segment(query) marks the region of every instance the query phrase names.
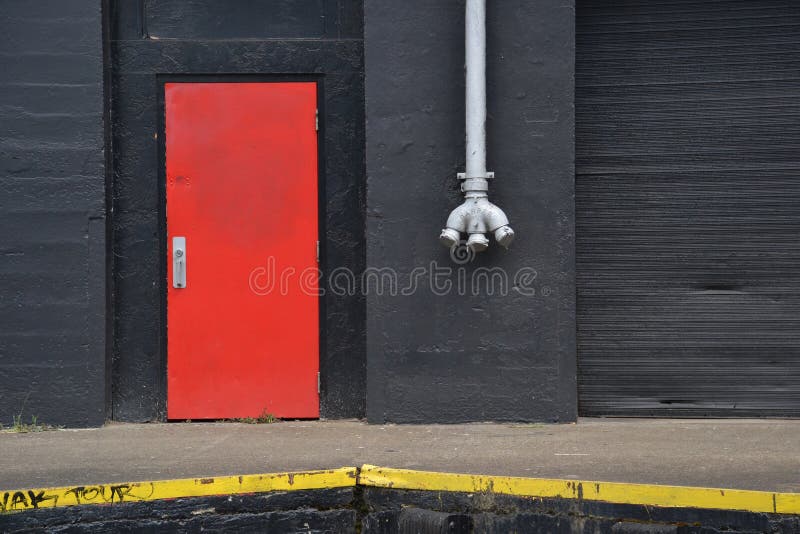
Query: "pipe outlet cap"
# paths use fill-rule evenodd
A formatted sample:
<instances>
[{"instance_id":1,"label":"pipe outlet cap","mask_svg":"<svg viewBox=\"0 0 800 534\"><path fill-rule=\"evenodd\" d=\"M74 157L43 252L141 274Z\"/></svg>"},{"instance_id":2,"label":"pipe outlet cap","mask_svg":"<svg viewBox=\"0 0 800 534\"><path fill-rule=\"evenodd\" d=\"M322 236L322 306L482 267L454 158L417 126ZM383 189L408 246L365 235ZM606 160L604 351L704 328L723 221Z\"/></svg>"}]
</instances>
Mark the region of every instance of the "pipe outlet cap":
<instances>
[{"instance_id":1,"label":"pipe outlet cap","mask_svg":"<svg viewBox=\"0 0 800 534\"><path fill-rule=\"evenodd\" d=\"M505 248L508 248L515 236L514 231L508 225L502 226L496 230L495 229L494 235L496 240L499 244Z\"/></svg>"},{"instance_id":2,"label":"pipe outlet cap","mask_svg":"<svg viewBox=\"0 0 800 534\"><path fill-rule=\"evenodd\" d=\"M480 252L488 249L489 241L484 234L479 233L475 233L469 235L467 242L467 246L474 252Z\"/></svg>"},{"instance_id":3,"label":"pipe outlet cap","mask_svg":"<svg viewBox=\"0 0 800 534\"><path fill-rule=\"evenodd\" d=\"M446 228L442 230L439 238L441 243L447 248L451 248L459 244L460 240L460 232L450 228Z\"/></svg>"}]
</instances>

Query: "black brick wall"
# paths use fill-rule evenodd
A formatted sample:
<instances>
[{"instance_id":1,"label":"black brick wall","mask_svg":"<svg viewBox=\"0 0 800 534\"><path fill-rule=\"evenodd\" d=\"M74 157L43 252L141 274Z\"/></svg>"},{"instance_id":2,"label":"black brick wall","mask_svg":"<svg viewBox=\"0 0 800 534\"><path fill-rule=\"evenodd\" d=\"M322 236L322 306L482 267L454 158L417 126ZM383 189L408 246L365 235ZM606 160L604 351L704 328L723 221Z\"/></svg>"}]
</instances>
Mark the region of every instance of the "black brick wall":
<instances>
[{"instance_id":1,"label":"black brick wall","mask_svg":"<svg viewBox=\"0 0 800 534\"><path fill-rule=\"evenodd\" d=\"M26 423L33 416L50 425L91 426L102 424L105 412L105 200L103 109L103 65L101 1L64 2L59 0L16 1L0 0L0 185L0 422L10 425L13 415L21 413Z\"/></svg>"}]
</instances>

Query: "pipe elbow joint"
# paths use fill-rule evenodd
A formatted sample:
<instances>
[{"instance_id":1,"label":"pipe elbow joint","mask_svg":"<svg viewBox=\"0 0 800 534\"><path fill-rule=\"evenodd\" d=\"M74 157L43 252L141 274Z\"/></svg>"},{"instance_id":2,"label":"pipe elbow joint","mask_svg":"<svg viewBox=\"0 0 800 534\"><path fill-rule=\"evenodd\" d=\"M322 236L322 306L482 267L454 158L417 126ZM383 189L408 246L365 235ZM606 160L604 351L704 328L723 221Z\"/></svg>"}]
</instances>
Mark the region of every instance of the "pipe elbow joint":
<instances>
[{"instance_id":1,"label":"pipe elbow joint","mask_svg":"<svg viewBox=\"0 0 800 534\"><path fill-rule=\"evenodd\" d=\"M446 225L446 229L450 229L459 234L467 231L467 230L471 216L469 208L466 201L452 210L447 219Z\"/></svg>"},{"instance_id":2,"label":"pipe elbow joint","mask_svg":"<svg viewBox=\"0 0 800 534\"><path fill-rule=\"evenodd\" d=\"M503 248L508 248L514 238L514 232L511 228L507 217L501 208L487 201L488 206L486 207L485 214L487 226L494 234L495 239Z\"/></svg>"},{"instance_id":3,"label":"pipe elbow joint","mask_svg":"<svg viewBox=\"0 0 800 534\"><path fill-rule=\"evenodd\" d=\"M484 223L488 230L493 232L501 227L509 225L508 219L502 209L486 200L485 205L482 207L481 214L484 220Z\"/></svg>"},{"instance_id":4,"label":"pipe elbow joint","mask_svg":"<svg viewBox=\"0 0 800 534\"><path fill-rule=\"evenodd\" d=\"M440 241L446 248L452 248L456 246L460 243L461 233L466 231L466 227L468 215L465 209L465 203L452 210L448 217L445 228L441 232L440 237Z\"/></svg>"}]
</instances>

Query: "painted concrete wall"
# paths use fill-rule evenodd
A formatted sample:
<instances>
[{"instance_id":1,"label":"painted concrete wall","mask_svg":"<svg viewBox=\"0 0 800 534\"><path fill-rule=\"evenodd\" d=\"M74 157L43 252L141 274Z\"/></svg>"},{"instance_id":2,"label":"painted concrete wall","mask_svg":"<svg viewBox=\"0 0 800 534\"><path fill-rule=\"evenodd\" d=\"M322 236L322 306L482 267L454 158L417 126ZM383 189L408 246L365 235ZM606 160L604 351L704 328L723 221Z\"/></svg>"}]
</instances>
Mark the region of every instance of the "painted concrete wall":
<instances>
[{"instance_id":1,"label":"painted concrete wall","mask_svg":"<svg viewBox=\"0 0 800 534\"><path fill-rule=\"evenodd\" d=\"M46 424L76 426L100 425L105 418L105 187L103 113L103 57L100 1L68 2L47 0L32 2L1 2L0 9L0 122L2 129L0 152L0 423L11 424L13 415L21 414L27 424L33 415Z\"/></svg>"},{"instance_id":2,"label":"painted concrete wall","mask_svg":"<svg viewBox=\"0 0 800 534\"><path fill-rule=\"evenodd\" d=\"M357 1L317 0L296 14L288 1L279 24L252 26L250 16L226 12L225 30L238 25L238 40L189 13L208 15L212 1L109 3L113 78L113 253L106 255L105 174L103 144L103 53L100 3L4 3L0 117L7 128L0 155L3 274L0 284L0 419L21 412L48 423L78 426L101 424L106 414L106 309L113 317L114 417L125 420L158 419L163 413L163 333L160 329L159 239L157 74L314 74L324 76L326 87L324 126L328 209L323 257L327 274L340 265L360 275L365 263L361 234L368 232L367 266L393 269L402 289L414 275L419 287L408 296L379 295L375 284L367 284L367 309L361 296L326 295L325 353L323 357L323 412L330 417L361 415L364 409L364 315L367 319L368 415L371 421L573 420L576 416L573 233L573 95L574 15L571 3L512 1L489 9L489 164L498 176L490 197L506 210L519 237L507 253L495 246L469 263L456 263L436 239L448 213L462 201L454 173L463 170L463 2L366 2L367 222L364 215L361 9ZM325 16L324 26L305 16L312 7ZM106 281L115 282L110 307L106 307ZM114 279L106 277L106 260L113 261ZM252 0L247 10L268 5ZM497 266L501 273L480 271Z\"/></svg>"},{"instance_id":3,"label":"painted concrete wall","mask_svg":"<svg viewBox=\"0 0 800 534\"><path fill-rule=\"evenodd\" d=\"M450 211L462 201L455 172L464 170L463 1L431 2L420 0L401 2L365 1L366 114L367 122L367 263L371 269L388 268L396 271L401 289L416 278L420 286L404 295L378 294L377 282L367 296L367 411L370 422L446 422L492 420L573 421L576 417L574 272L574 4L570 2L512 0L488 5L489 168L498 175L490 187L490 199L505 210L518 237L507 252L495 244L468 264L452 258L436 239ZM493 279L493 295L486 280Z\"/></svg>"}]
</instances>

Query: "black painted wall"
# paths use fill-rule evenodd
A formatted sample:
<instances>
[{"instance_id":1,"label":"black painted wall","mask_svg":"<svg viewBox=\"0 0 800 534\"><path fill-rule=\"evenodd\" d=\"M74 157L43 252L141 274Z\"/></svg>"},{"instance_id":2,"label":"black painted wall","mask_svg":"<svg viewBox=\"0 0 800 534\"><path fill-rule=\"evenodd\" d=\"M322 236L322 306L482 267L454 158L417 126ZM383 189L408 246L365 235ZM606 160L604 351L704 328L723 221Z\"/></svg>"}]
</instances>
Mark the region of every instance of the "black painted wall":
<instances>
[{"instance_id":1,"label":"black painted wall","mask_svg":"<svg viewBox=\"0 0 800 534\"><path fill-rule=\"evenodd\" d=\"M512 286L507 295L437 295L422 289L409 296L376 295L326 296L323 302L322 411L324 417L363 416L365 409L365 331L369 342L369 417L372 421L571 420L575 418L573 215L573 10L571 4L515 2L489 8L489 167L499 175L490 197L507 211L519 238L506 253L495 245L470 264L456 265L436 240L447 214L462 201L454 175L463 168L463 2L367 2L368 221L365 217L364 59L361 3L355 0L243 1L226 10L213 0L116 0L108 2L111 164L103 167L103 51L100 3L2 2L1 115L6 131L1 145L3 251L0 318L0 418L22 411L50 424L100 425L110 405L112 418L125 421L160 420L164 414L164 337L159 119L159 85L170 76L305 76L321 81L325 204L323 269L348 268L358 275L368 265L395 269L405 281L416 267L464 268L444 278L458 285L459 274L471 279L481 267L501 267ZM105 374L106 308L113 317L110 377ZM105 194L113 210L110 249L106 254ZM106 307L106 279L111 282L110 307ZM104 173L114 171L106 189ZM514 278L525 268L528 279Z\"/></svg>"},{"instance_id":2,"label":"black painted wall","mask_svg":"<svg viewBox=\"0 0 800 534\"><path fill-rule=\"evenodd\" d=\"M105 416L105 187L103 117L103 51L100 1L66 2L56 0L25 2L0 0L0 230L0 423L11 424L12 416L21 414L24 423L32 417L52 425L89 426L102 424Z\"/></svg>"},{"instance_id":3,"label":"black painted wall","mask_svg":"<svg viewBox=\"0 0 800 534\"><path fill-rule=\"evenodd\" d=\"M112 111L113 123L114 179L113 185L114 337L112 376L113 419L124 421L161 420L165 412L164 235L161 191L163 187L159 97L163 81L171 78L213 80L318 79L323 97L320 112L323 169L321 178L324 194L322 268L327 271L344 266L358 273L364 269L364 136L362 7L357 0L243 0L233 3L216 0L116 0L111 2ZM365 304L360 295L338 296L330 293L322 300L321 411L323 417L362 417L365 399Z\"/></svg>"},{"instance_id":4,"label":"black painted wall","mask_svg":"<svg viewBox=\"0 0 800 534\"><path fill-rule=\"evenodd\" d=\"M454 174L464 168L463 0L390 2L367 0L365 6L367 153L367 257L370 268L390 267L400 274L400 286L407 284L415 267L429 270L422 287L403 297L367 292L368 419L373 422L445 422L495 420L573 421L576 417L574 242L574 90L574 6L572 2L512 0L490 3L488 11L489 168L498 174L490 189L490 199L505 210L518 237L507 252L494 244L471 263L457 266L437 240L449 212L463 200ZM502 268L511 287L505 296L483 290L437 295L427 287L433 260L439 268L454 268L451 274L443 277L458 286L459 269L470 282L481 267ZM514 279L521 269L535 269L535 279Z\"/></svg>"}]
</instances>

